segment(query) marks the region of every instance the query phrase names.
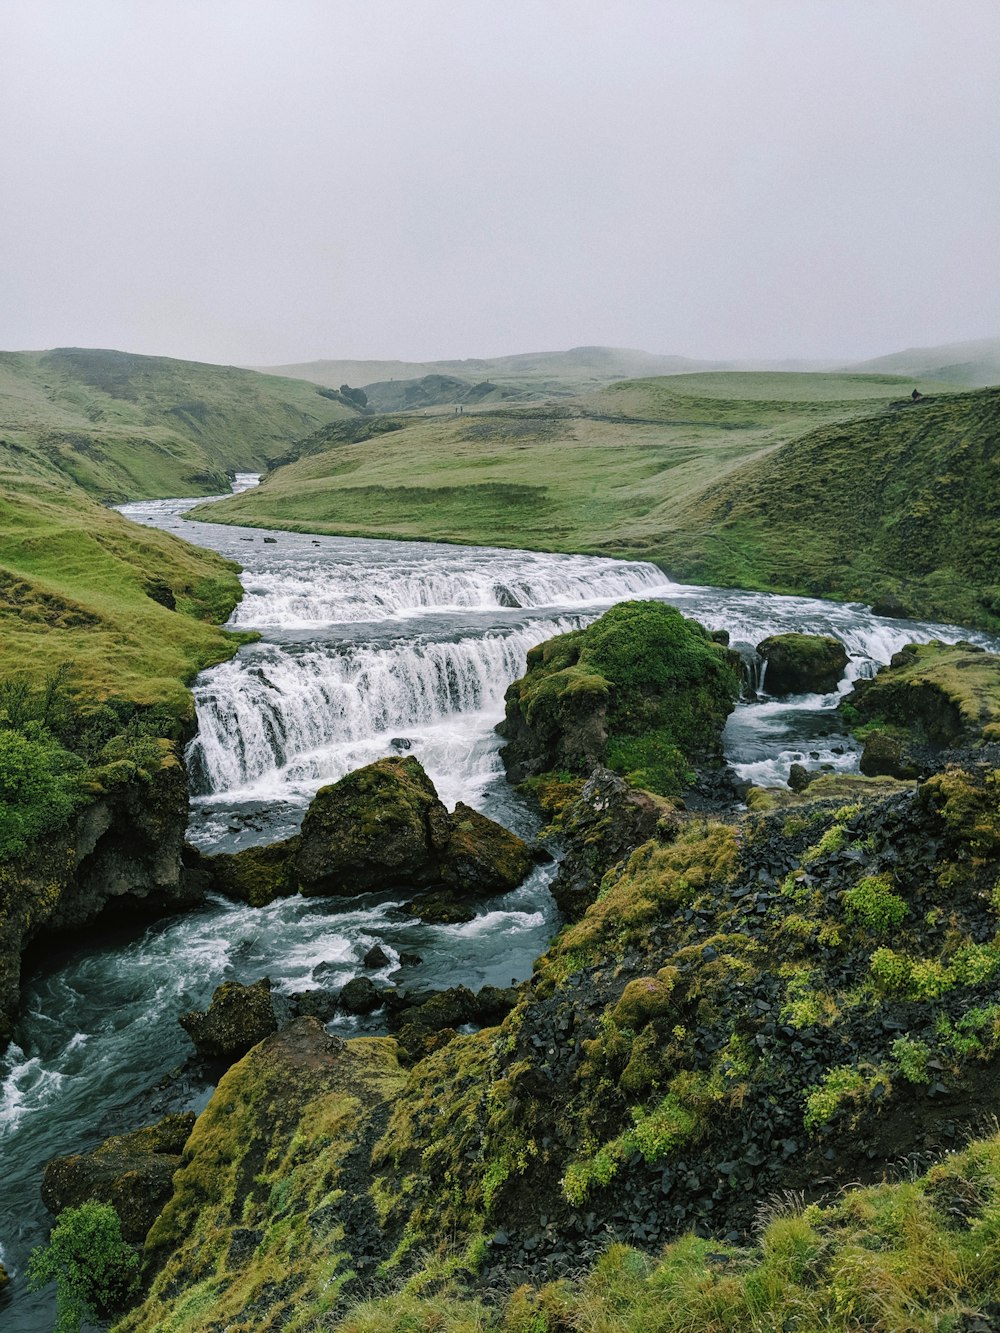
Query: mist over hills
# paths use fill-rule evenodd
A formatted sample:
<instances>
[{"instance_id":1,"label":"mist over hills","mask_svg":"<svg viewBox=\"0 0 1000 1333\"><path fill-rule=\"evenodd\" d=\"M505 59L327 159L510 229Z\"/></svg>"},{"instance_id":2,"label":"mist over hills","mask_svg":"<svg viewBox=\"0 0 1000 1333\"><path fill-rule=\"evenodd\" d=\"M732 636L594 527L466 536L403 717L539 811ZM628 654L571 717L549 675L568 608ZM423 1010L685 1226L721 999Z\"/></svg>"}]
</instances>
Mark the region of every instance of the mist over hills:
<instances>
[{"instance_id":1,"label":"mist over hills","mask_svg":"<svg viewBox=\"0 0 1000 1333\"><path fill-rule=\"evenodd\" d=\"M875 374L883 373L923 378L976 387L985 387L1000 384L1000 338L986 338L932 347L912 348L852 365L848 368L858 373Z\"/></svg>"},{"instance_id":2,"label":"mist over hills","mask_svg":"<svg viewBox=\"0 0 1000 1333\"><path fill-rule=\"evenodd\" d=\"M481 404L581 394L621 380L711 372L773 372L887 374L979 387L1000 383L1000 337L925 348L911 348L866 361L749 358L710 360L652 353L639 349L583 346L561 351L533 352L498 357L418 362L395 360L326 360L259 368L261 373L309 380L333 389L345 384L363 388L376 411L413 410L452 403Z\"/></svg>"}]
</instances>

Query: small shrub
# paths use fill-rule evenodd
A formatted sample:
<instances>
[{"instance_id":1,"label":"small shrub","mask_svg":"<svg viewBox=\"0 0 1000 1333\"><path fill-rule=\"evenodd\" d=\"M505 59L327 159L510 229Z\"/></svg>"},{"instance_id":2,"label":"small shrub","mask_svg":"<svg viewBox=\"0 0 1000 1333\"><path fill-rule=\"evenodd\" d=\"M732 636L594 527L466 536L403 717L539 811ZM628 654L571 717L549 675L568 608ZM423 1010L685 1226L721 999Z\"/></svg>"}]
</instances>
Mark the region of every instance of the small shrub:
<instances>
[{"instance_id":1,"label":"small shrub","mask_svg":"<svg viewBox=\"0 0 1000 1333\"><path fill-rule=\"evenodd\" d=\"M903 1077L912 1084L927 1084L930 1080L927 1067L931 1049L924 1043L907 1037L901 1037L893 1043L892 1054Z\"/></svg>"},{"instance_id":2,"label":"small shrub","mask_svg":"<svg viewBox=\"0 0 1000 1333\"><path fill-rule=\"evenodd\" d=\"M903 899L890 890L891 879L886 875L865 877L853 888L844 894L843 900L845 915L849 922L863 926L873 934L882 935L901 924L907 915L907 906Z\"/></svg>"},{"instance_id":3,"label":"small shrub","mask_svg":"<svg viewBox=\"0 0 1000 1333\"><path fill-rule=\"evenodd\" d=\"M114 1208L107 1204L91 1202L62 1211L55 1223L48 1244L33 1251L28 1264L29 1285L34 1291L54 1280L57 1290L57 1319L53 1333L78 1333L82 1323L106 1319L123 1310L138 1289L139 1256L137 1251L123 1240L120 1220Z\"/></svg>"}]
</instances>

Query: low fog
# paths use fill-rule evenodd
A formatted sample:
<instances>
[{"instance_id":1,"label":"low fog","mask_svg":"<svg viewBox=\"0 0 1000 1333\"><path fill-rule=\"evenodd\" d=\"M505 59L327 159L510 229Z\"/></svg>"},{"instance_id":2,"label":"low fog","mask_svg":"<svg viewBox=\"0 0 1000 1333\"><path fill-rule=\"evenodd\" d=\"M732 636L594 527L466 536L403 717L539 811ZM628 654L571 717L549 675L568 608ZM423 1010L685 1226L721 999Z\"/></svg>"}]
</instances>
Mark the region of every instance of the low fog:
<instances>
[{"instance_id":1,"label":"low fog","mask_svg":"<svg viewBox=\"0 0 1000 1333\"><path fill-rule=\"evenodd\" d=\"M851 358L1000 333L1000 108L996 73L1000 10L995 0L520 0L141 0L5 0L0 17L3 206L0 210L0 347L103 346L222 362L271 364L323 357L446 358L603 343L699 357Z\"/></svg>"}]
</instances>

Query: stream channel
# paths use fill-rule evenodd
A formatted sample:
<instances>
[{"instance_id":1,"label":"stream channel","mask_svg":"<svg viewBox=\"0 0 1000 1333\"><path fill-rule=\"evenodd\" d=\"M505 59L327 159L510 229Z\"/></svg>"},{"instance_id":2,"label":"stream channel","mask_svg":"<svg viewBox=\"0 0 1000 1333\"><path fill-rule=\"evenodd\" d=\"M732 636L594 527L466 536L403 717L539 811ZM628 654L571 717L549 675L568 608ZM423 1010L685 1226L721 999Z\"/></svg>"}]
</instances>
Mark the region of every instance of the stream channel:
<instances>
[{"instance_id":1,"label":"stream channel","mask_svg":"<svg viewBox=\"0 0 1000 1333\"><path fill-rule=\"evenodd\" d=\"M792 630L836 635L852 654L841 693L910 641L971 639L997 651L997 641L958 627L879 618L861 605L674 584L652 564L579 556L419 543L324 537L188 522L181 515L199 501L184 499L123 505L124 515L217 551L243 565L245 594L230 623L262 638L196 681L198 732L187 753L193 793L189 838L204 851L233 850L290 836L318 788L383 755L410 752L420 759L449 809L460 798L527 837L538 827L534 815L504 780L495 725L502 718L505 687L523 673L528 647L592 620L611 604L631 597L666 600L747 651L768 635ZM406 895L389 891L348 900L292 898L256 910L218 898L195 910L146 926L96 928L85 940L47 947L44 964L28 976L14 1042L0 1063L0 1257L13 1279L0 1307L3 1333L47 1333L53 1322L53 1294L25 1291L24 1263L52 1221L38 1198L42 1167L54 1155L90 1150L107 1136L153 1122L169 1111L204 1108L212 1088L181 1068L193 1051L176 1018L191 1007L204 1008L222 980L270 978L277 993L340 985L362 972L362 956L378 942L391 960L373 979L418 987L505 985L528 976L559 922L548 888L554 866L538 866L521 888L484 906L470 924L431 926L396 912ZM836 693L740 703L726 726L726 757L744 779L763 784L784 782L792 762L843 771L857 768L857 748L836 729ZM342 1034L381 1030L376 1015L329 1024ZM398 969L402 952L420 955L421 964ZM257 481L248 474L237 479L237 490Z\"/></svg>"}]
</instances>

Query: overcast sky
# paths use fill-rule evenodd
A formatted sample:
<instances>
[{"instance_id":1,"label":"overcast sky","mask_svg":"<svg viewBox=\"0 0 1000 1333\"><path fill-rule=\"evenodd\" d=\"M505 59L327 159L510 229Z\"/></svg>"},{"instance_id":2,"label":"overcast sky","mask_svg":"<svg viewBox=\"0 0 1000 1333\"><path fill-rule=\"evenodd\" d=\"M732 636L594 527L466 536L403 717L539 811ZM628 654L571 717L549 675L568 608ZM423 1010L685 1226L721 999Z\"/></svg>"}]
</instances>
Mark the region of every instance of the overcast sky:
<instances>
[{"instance_id":1,"label":"overcast sky","mask_svg":"<svg viewBox=\"0 0 1000 1333\"><path fill-rule=\"evenodd\" d=\"M450 358L601 344L696 356L855 357L1000 333L1000 3L996 0L0 0L0 347L103 346L222 362L268 364L327 357Z\"/></svg>"}]
</instances>

